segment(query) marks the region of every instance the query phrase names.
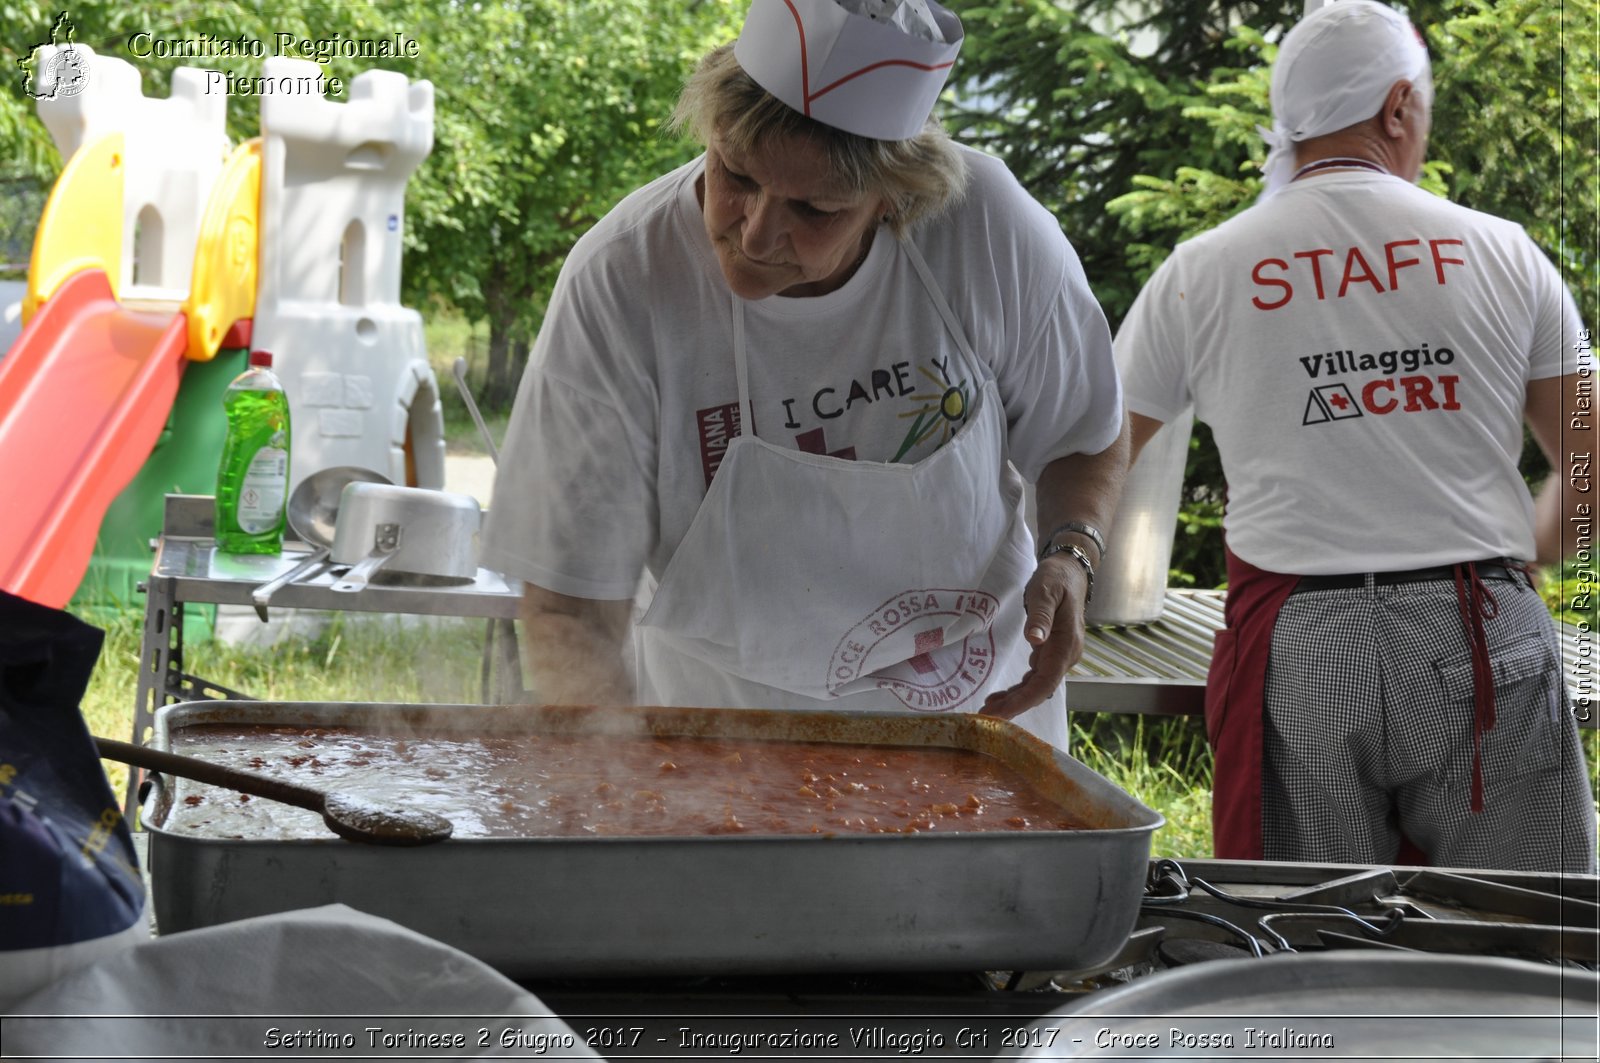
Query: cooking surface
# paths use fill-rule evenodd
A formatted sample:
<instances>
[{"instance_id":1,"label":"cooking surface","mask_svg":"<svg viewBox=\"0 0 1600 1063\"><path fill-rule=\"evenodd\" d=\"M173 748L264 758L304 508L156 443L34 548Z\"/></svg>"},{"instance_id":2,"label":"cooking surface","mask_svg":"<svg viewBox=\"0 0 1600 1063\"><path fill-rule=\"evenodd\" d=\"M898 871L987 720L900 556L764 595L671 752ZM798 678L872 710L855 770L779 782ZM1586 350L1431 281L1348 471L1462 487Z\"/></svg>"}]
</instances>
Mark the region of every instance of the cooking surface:
<instances>
[{"instance_id":1,"label":"cooking surface","mask_svg":"<svg viewBox=\"0 0 1600 1063\"><path fill-rule=\"evenodd\" d=\"M232 767L369 800L400 800L405 807L446 816L459 837L687 836L737 834L905 833L1076 829L1083 825L1032 789L1021 775L993 758L963 749L903 748L832 743L671 737L623 738L600 735L523 735L414 738L329 727L240 727L208 724L179 730L172 738L173 751ZM173 832L207 837L320 838L328 833L318 814L183 780L163 827Z\"/></svg>"},{"instance_id":2,"label":"cooking surface","mask_svg":"<svg viewBox=\"0 0 1600 1063\"><path fill-rule=\"evenodd\" d=\"M726 1057L729 1044L758 1059L763 1037L792 1036L828 1046L813 1058L962 1057L1002 1058L1377 1059L1404 1058L1595 1059L1600 931L1595 876L1233 861L1157 859L1151 862L1139 926L1116 957L1089 970L932 974L527 982L532 992L612 1057ZM1431 976L1422 981L1384 962L1395 952ZM1555 992L1542 998L1526 990L1530 979ZM1492 965L1507 961L1528 966L1501 970Z\"/></svg>"}]
</instances>

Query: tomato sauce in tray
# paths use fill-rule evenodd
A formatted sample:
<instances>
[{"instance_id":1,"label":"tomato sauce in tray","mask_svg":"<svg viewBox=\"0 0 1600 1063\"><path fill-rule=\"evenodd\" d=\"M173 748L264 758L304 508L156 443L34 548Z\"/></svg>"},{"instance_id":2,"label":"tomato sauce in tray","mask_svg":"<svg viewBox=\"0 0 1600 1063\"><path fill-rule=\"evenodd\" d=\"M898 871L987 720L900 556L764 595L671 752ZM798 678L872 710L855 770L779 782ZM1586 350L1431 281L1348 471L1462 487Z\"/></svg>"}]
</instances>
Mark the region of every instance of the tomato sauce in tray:
<instances>
[{"instance_id":1,"label":"tomato sauce in tray","mask_svg":"<svg viewBox=\"0 0 1600 1063\"><path fill-rule=\"evenodd\" d=\"M171 750L221 764L357 797L394 799L453 820L456 837L546 837L864 834L1082 829L1067 810L1033 789L1021 774L996 758L963 749L696 737L622 737L564 734L402 737L339 727L242 726L236 724L187 726L171 734ZM329 833L316 813L180 779L162 828L172 833L214 838L327 838Z\"/></svg>"}]
</instances>

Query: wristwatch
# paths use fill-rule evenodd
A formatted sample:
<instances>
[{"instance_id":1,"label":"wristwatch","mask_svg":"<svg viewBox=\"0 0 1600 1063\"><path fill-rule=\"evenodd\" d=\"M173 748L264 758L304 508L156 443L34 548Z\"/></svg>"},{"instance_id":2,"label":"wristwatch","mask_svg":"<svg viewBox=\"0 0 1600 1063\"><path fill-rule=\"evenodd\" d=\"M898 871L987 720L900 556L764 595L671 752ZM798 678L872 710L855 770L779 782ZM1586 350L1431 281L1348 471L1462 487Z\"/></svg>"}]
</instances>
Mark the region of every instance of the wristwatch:
<instances>
[{"instance_id":1,"label":"wristwatch","mask_svg":"<svg viewBox=\"0 0 1600 1063\"><path fill-rule=\"evenodd\" d=\"M1059 552L1061 548L1054 546L1054 539L1065 532L1075 532L1083 535L1093 542L1102 561L1107 551L1107 546L1103 535L1098 529L1088 524L1076 520L1065 522L1057 526L1044 540L1040 555L1040 561L1051 551Z\"/></svg>"}]
</instances>

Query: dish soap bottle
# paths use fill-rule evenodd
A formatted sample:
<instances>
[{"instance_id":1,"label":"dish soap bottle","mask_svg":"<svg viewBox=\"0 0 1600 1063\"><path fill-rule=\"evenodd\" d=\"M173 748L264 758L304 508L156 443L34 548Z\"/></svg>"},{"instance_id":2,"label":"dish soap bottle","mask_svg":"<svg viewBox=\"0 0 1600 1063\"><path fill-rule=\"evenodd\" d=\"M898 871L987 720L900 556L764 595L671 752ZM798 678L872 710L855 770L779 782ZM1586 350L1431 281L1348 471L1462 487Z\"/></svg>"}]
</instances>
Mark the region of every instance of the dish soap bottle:
<instances>
[{"instance_id":1,"label":"dish soap bottle","mask_svg":"<svg viewBox=\"0 0 1600 1063\"><path fill-rule=\"evenodd\" d=\"M230 383L222 399L227 419L227 433L219 466L215 498L215 534L218 551L235 554L280 553L286 521L285 508L288 490L290 431L290 412L284 389L272 370L272 355L265 351L252 351L248 369Z\"/></svg>"}]
</instances>

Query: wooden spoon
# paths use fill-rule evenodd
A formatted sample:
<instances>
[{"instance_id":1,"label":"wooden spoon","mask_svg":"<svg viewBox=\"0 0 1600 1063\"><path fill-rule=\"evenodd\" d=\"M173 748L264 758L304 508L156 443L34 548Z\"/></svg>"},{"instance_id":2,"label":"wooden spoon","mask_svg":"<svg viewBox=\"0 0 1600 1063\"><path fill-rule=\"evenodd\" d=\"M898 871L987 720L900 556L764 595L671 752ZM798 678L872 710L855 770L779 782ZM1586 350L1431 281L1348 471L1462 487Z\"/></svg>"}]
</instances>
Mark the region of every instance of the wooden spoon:
<instances>
[{"instance_id":1,"label":"wooden spoon","mask_svg":"<svg viewBox=\"0 0 1600 1063\"><path fill-rule=\"evenodd\" d=\"M442 841L450 837L454 827L448 819L431 812L375 803L347 795L331 793L219 765L200 759L97 736L93 738L102 757L120 762L274 800L319 813L332 831L346 840L392 846L413 846Z\"/></svg>"}]
</instances>

